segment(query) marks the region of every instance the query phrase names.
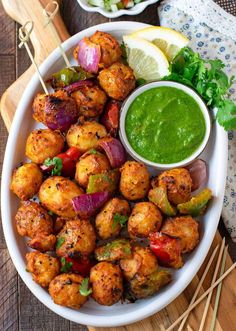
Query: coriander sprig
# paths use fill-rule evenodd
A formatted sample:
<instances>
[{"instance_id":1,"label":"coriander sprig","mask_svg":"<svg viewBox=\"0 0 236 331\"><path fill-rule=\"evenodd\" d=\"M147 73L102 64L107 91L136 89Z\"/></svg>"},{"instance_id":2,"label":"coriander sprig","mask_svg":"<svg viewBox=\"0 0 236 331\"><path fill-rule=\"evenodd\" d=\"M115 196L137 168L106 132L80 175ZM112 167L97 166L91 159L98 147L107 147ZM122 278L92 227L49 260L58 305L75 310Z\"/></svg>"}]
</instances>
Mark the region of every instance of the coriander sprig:
<instances>
[{"instance_id":1,"label":"coriander sprig","mask_svg":"<svg viewBox=\"0 0 236 331\"><path fill-rule=\"evenodd\" d=\"M92 292L92 288L89 288L89 278L84 278L79 288L79 291L82 296L87 296L91 294Z\"/></svg>"}]
</instances>

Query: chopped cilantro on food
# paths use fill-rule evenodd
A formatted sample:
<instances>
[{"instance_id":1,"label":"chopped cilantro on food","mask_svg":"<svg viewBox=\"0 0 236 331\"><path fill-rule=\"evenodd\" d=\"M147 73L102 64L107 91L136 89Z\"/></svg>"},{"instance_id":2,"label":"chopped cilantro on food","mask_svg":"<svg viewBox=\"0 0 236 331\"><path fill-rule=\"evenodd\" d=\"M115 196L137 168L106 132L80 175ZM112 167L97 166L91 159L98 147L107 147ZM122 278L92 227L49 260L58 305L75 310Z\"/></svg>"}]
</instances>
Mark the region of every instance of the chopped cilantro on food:
<instances>
[{"instance_id":1,"label":"chopped cilantro on food","mask_svg":"<svg viewBox=\"0 0 236 331\"><path fill-rule=\"evenodd\" d=\"M122 228L123 227L125 226L127 221L128 221L128 216L119 214L120 213L115 213L113 219L112 229L113 228L114 228L118 225L116 224L120 224Z\"/></svg>"},{"instance_id":2,"label":"chopped cilantro on food","mask_svg":"<svg viewBox=\"0 0 236 331\"><path fill-rule=\"evenodd\" d=\"M47 158L44 162L44 165L49 166L47 167L53 166L52 171L51 169L51 174L52 176L56 175L59 176L61 175L61 171L63 166L62 161L62 159L57 157L52 158L54 159Z\"/></svg>"},{"instance_id":3,"label":"chopped cilantro on food","mask_svg":"<svg viewBox=\"0 0 236 331\"><path fill-rule=\"evenodd\" d=\"M73 266L73 262L67 262L65 257L62 257L61 260L61 270L60 268L61 272L62 272L66 273L71 270L72 266Z\"/></svg>"},{"instance_id":4,"label":"chopped cilantro on food","mask_svg":"<svg viewBox=\"0 0 236 331\"><path fill-rule=\"evenodd\" d=\"M92 292L92 288L89 288L89 278L84 278L79 288L80 294L83 296L87 296L91 294Z\"/></svg>"},{"instance_id":5,"label":"chopped cilantro on food","mask_svg":"<svg viewBox=\"0 0 236 331\"><path fill-rule=\"evenodd\" d=\"M229 88L231 87L234 77L228 78L223 70L225 66L223 62L219 59L211 60L203 60L200 55L188 47L184 47L173 60L170 66L170 75L164 77L164 80L176 81L194 88L211 108L216 108L217 110L216 118L221 126L226 130L236 129L236 104L232 101L228 99L229 95Z\"/></svg>"},{"instance_id":6,"label":"chopped cilantro on food","mask_svg":"<svg viewBox=\"0 0 236 331\"><path fill-rule=\"evenodd\" d=\"M65 238L63 237L61 237L57 239L56 248L57 249L59 249L65 241Z\"/></svg>"}]
</instances>

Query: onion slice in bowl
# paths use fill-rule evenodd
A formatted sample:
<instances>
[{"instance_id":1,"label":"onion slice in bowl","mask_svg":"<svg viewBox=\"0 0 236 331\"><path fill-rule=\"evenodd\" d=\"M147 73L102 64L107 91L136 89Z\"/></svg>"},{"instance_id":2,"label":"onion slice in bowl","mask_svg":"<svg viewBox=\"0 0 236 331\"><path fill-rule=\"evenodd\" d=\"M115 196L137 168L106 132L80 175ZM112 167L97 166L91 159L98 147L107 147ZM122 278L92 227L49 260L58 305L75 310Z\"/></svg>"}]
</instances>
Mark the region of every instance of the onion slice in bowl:
<instances>
[{"instance_id":1,"label":"onion slice in bowl","mask_svg":"<svg viewBox=\"0 0 236 331\"><path fill-rule=\"evenodd\" d=\"M106 137L99 140L98 144L105 152L110 162L112 168L119 168L125 163L126 159L126 153L124 148L120 141L118 139L111 137Z\"/></svg>"},{"instance_id":2,"label":"onion slice in bowl","mask_svg":"<svg viewBox=\"0 0 236 331\"><path fill-rule=\"evenodd\" d=\"M190 174L192 181L192 191L194 191L202 187L206 184L208 176L207 171L207 166L205 161L199 158L185 168L190 172Z\"/></svg>"},{"instance_id":3,"label":"onion slice in bowl","mask_svg":"<svg viewBox=\"0 0 236 331\"><path fill-rule=\"evenodd\" d=\"M88 218L94 215L108 200L110 196L110 193L106 191L102 192L98 192L89 194L81 194L81 195L74 198L72 200L73 207L77 215L82 218Z\"/></svg>"},{"instance_id":4,"label":"onion slice in bowl","mask_svg":"<svg viewBox=\"0 0 236 331\"><path fill-rule=\"evenodd\" d=\"M101 56L101 51L100 46L93 43L86 37L85 37L78 43L79 48L78 53L78 61L81 67L88 72L93 73L97 73L99 68L99 64Z\"/></svg>"},{"instance_id":5,"label":"onion slice in bowl","mask_svg":"<svg viewBox=\"0 0 236 331\"><path fill-rule=\"evenodd\" d=\"M85 86L92 86L94 85L92 81L90 80L83 80L76 82L72 83L69 85L65 87L62 88L70 94Z\"/></svg>"}]
</instances>

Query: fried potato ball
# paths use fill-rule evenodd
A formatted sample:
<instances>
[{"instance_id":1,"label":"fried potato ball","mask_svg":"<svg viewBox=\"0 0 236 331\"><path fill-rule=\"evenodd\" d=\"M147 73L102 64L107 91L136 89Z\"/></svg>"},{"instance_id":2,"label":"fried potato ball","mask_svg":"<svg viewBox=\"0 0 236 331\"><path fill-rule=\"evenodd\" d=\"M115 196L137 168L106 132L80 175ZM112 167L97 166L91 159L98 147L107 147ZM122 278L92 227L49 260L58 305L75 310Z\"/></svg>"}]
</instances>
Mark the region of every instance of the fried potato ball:
<instances>
[{"instance_id":1,"label":"fried potato ball","mask_svg":"<svg viewBox=\"0 0 236 331\"><path fill-rule=\"evenodd\" d=\"M33 162L37 164L42 164L46 158L52 158L59 154L62 150L64 146L64 139L59 131L54 131L47 129L38 129L40 130L35 130L31 132L27 139L26 146L26 156Z\"/></svg>"},{"instance_id":2,"label":"fried potato ball","mask_svg":"<svg viewBox=\"0 0 236 331\"><path fill-rule=\"evenodd\" d=\"M154 232L159 230L161 226L162 222L162 216L160 212L156 206L151 202L142 202L135 204L135 205L129 218L128 223L128 231L131 238L134 237L148 237L151 232Z\"/></svg>"},{"instance_id":3,"label":"fried potato ball","mask_svg":"<svg viewBox=\"0 0 236 331\"><path fill-rule=\"evenodd\" d=\"M74 99L76 101L77 107L79 111L79 115L83 116L87 118L89 117L91 118L99 116L102 112L104 108L105 104L107 100L107 97L104 91L102 90L97 86L85 86L72 93L71 95Z\"/></svg>"},{"instance_id":4,"label":"fried potato ball","mask_svg":"<svg viewBox=\"0 0 236 331\"><path fill-rule=\"evenodd\" d=\"M68 220L70 220L70 218L61 217L57 217L54 222L54 231L52 231L56 234L58 234L62 229Z\"/></svg>"},{"instance_id":5,"label":"fried potato ball","mask_svg":"<svg viewBox=\"0 0 236 331\"><path fill-rule=\"evenodd\" d=\"M136 83L133 71L130 67L125 65L121 63L115 63L108 68L101 71L98 76L98 80L101 86L108 96L114 99L123 101L134 88Z\"/></svg>"},{"instance_id":6,"label":"fried potato ball","mask_svg":"<svg viewBox=\"0 0 236 331\"><path fill-rule=\"evenodd\" d=\"M57 241L56 254L59 256L64 257L68 256L74 258L72 257L77 257L81 254L89 254L93 252L95 248L96 244L96 237L94 229L91 223L87 220L74 219L74 220L67 221L65 225L61 231L57 236Z\"/></svg>"},{"instance_id":7,"label":"fried potato ball","mask_svg":"<svg viewBox=\"0 0 236 331\"><path fill-rule=\"evenodd\" d=\"M186 202L190 200L191 196L192 179L188 170L184 168L175 168L177 169L173 169L165 171L152 181L152 184L154 187L158 185L167 187L167 193L169 201L177 205L178 204Z\"/></svg>"},{"instance_id":8,"label":"fried potato ball","mask_svg":"<svg viewBox=\"0 0 236 331\"><path fill-rule=\"evenodd\" d=\"M120 191L123 195L123 196L129 200L135 200L144 198L147 194L150 185L150 181L149 174L147 168L144 164L139 163L135 161L127 161L122 167L120 170L121 171L120 186Z\"/></svg>"},{"instance_id":9,"label":"fried potato ball","mask_svg":"<svg viewBox=\"0 0 236 331\"><path fill-rule=\"evenodd\" d=\"M59 305L69 307L74 309L78 309L87 301L87 297L80 294L80 287L84 279L83 277L77 274L61 274L54 278L51 282L49 286L49 293L51 296L54 302L55 303Z\"/></svg>"},{"instance_id":10,"label":"fried potato ball","mask_svg":"<svg viewBox=\"0 0 236 331\"><path fill-rule=\"evenodd\" d=\"M100 238L103 239L107 239L111 237L116 236L120 233L121 227L121 226L120 222L115 222L115 217L119 219L120 216L128 216L130 212L130 208L128 202L125 200L117 198L113 198L106 203L102 210L98 213L96 217L95 222L96 229Z\"/></svg>"},{"instance_id":11,"label":"fried potato ball","mask_svg":"<svg viewBox=\"0 0 236 331\"><path fill-rule=\"evenodd\" d=\"M123 292L122 274L119 266L113 264L109 262L100 262L91 268L90 275L90 280L92 287L93 293L92 291L92 296L95 301L102 305L110 306L114 304L120 300Z\"/></svg>"},{"instance_id":12,"label":"fried potato ball","mask_svg":"<svg viewBox=\"0 0 236 331\"><path fill-rule=\"evenodd\" d=\"M180 239L181 248L181 252L184 253L191 252L197 245L199 241L199 235L198 222L195 220L190 216L181 216L179 217L169 218L165 221L163 226L161 230L164 233L170 236L176 237Z\"/></svg>"},{"instance_id":13,"label":"fried potato ball","mask_svg":"<svg viewBox=\"0 0 236 331\"><path fill-rule=\"evenodd\" d=\"M158 267L158 263L156 258L155 256L148 247L135 246L132 250L133 257L128 259L123 259L120 261L120 265L124 275L127 280L131 280L132 279L136 276L145 276L145 277L151 274L155 271L156 271Z\"/></svg>"},{"instance_id":14,"label":"fried potato ball","mask_svg":"<svg viewBox=\"0 0 236 331\"><path fill-rule=\"evenodd\" d=\"M105 155L100 153L95 153L97 154L89 154L82 157L80 159L76 164L76 169L75 178L78 183L83 187L86 188L88 183L89 177L91 175L99 174L105 171L110 169L110 164L108 159Z\"/></svg>"},{"instance_id":15,"label":"fried potato ball","mask_svg":"<svg viewBox=\"0 0 236 331\"><path fill-rule=\"evenodd\" d=\"M90 41L101 47L101 58L99 63L99 67L102 68L106 68L110 66L115 62L119 61L121 57L122 52L119 44L117 40L112 36L108 33L100 31L96 31L89 39L90 39Z\"/></svg>"},{"instance_id":16,"label":"fried potato ball","mask_svg":"<svg viewBox=\"0 0 236 331\"><path fill-rule=\"evenodd\" d=\"M46 98L46 94L44 93L39 93L35 96L32 107L33 111L33 118L38 122L44 123L46 122L45 115L45 110Z\"/></svg>"},{"instance_id":17,"label":"fried potato ball","mask_svg":"<svg viewBox=\"0 0 236 331\"><path fill-rule=\"evenodd\" d=\"M114 63L120 60L122 52L120 46L118 42L114 37L107 33L106 32L96 31L91 37L87 38L84 39L86 39L90 42L99 46L100 46L100 50L101 56L99 63L99 67L100 69L108 67ZM73 55L77 62L78 60L78 56L79 46L77 46L74 50Z\"/></svg>"},{"instance_id":18,"label":"fried potato ball","mask_svg":"<svg viewBox=\"0 0 236 331\"><path fill-rule=\"evenodd\" d=\"M53 231L53 222L50 215L48 213L42 206L35 202L31 201L22 202L22 203L15 216L17 231L22 236L26 236L32 238L36 237L40 234L46 235L50 235Z\"/></svg>"},{"instance_id":19,"label":"fried potato ball","mask_svg":"<svg viewBox=\"0 0 236 331\"><path fill-rule=\"evenodd\" d=\"M38 192L43 180L43 176L42 172L38 166L34 163L26 163L24 164L13 171L12 179L11 180L10 189L17 195L19 199L23 200L27 200L31 198Z\"/></svg>"},{"instance_id":20,"label":"fried potato ball","mask_svg":"<svg viewBox=\"0 0 236 331\"><path fill-rule=\"evenodd\" d=\"M37 283L43 287L48 287L50 282L59 274L60 268L60 264L58 260L58 259L46 254L36 251L25 254L27 255L26 256L27 264L27 270L32 273L33 280Z\"/></svg>"},{"instance_id":21,"label":"fried potato ball","mask_svg":"<svg viewBox=\"0 0 236 331\"><path fill-rule=\"evenodd\" d=\"M106 128L102 125L94 121L90 122L86 122L83 124L76 124L71 126L67 134L66 139L69 146L70 147L75 147L79 149L83 153L89 150L89 149L96 148L98 143L98 139L105 137L107 134Z\"/></svg>"},{"instance_id":22,"label":"fried potato ball","mask_svg":"<svg viewBox=\"0 0 236 331\"><path fill-rule=\"evenodd\" d=\"M60 216L65 217L72 218L76 216L72 203L73 198L82 194L83 190L79 187L72 181L66 178L59 176L53 176L55 177L50 177L44 181L40 188L39 193L39 198L43 206L47 209Z\"/></svg>"},{"instance_id":23,"label":"fried potato ball","mask_svg":"<svg viewBox=\"0 0 236 331\"><path fill-rule=\"evenodd\" d=\"M56 236L52 234L49 235L39 234L38 235L29 241L28 240L27 245L33 249L37 250L42 252L53 251L56 243Z\"/></svg>"}]
</instances>

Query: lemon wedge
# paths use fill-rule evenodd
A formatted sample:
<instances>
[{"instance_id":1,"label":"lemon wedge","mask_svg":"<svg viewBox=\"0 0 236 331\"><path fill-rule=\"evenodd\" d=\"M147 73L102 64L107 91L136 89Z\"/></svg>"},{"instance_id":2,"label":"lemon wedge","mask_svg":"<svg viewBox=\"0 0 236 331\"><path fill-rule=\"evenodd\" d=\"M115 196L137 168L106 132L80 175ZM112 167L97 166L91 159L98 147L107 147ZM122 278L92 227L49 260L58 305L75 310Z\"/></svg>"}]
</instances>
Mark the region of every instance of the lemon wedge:
<instances>
[{"instance_id":1,"label":"lemon wedge","mask_svg":"<svg viewBox=\"0 0 236 331\"><path fill-rule=\"evenodd\" d=\"M141 78L146 79L144 80L150 81L157 80L169 74L169 69L168 71L169 64L167 59L161 50L156 46L152 43L143 39L139 38L130 35L128 36L123 36L123 40L126 47L127 55L127 59L129 66L133 69L136 79Z\"/></svg>"},{"instance_id":2,"label":"lemon wedge","mask_svg":"<svg viewBox=\"0 0 236 331\"><path fill-rule=\"evenodd\" d=\"M151 42L162 50L162 51L166 56L169 61L171 61L177 54L180 50L181 48L186 47L190 40L180 33L172 29L164 27L160 27L156 26L154 27L150 27L139 30L131 34L132 37L138 38L142 38L150 42Z\"/></svg>"}]
</instances>

